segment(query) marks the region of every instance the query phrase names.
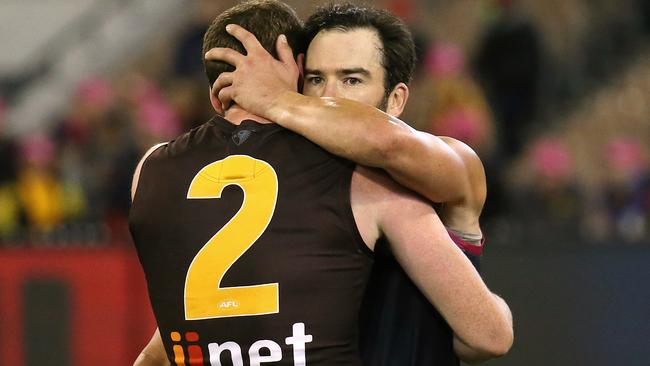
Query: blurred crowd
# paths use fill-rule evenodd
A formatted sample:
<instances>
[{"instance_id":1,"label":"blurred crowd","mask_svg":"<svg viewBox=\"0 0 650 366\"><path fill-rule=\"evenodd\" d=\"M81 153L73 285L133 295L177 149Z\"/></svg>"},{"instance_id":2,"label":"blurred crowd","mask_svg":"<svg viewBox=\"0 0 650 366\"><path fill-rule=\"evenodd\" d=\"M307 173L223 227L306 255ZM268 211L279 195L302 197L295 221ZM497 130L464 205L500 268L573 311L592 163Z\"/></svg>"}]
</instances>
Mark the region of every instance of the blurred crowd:
<instances>
[{"instance_id":1,"label":"blurred crowd","mask_svg":"<svg viewBox=\"0 0 650 366\"><path fill-rule=\"evenodd\" d=\"M171 139L185 128L180 124L180 114L155 82L140 75L132 75L124 79L111 81L94 76L81 83L68 109L52 130L28 135L16 140L1 139L2 156L0 184L0 236L5 242L56 243L82 242L93 243L125 239L125 219L130 203L130 189L133 170L144 150L157 142Z\"/></svg>"},{"instance_id":2,"label":"blurred crowd","mask_svg":"<svg viewBox=\"0 0 650 366\"><path fill-rule=\"evenodd\" d=\"M611 245L650 243L650 20L648 1L629 0L618 2L576 0L522 1L506 0L410 1L385 0L377 3L408 21L418 44L419 64L411 89L411 100L403 119L417 128L436 134L455 137L471 145L483 159L488 179L488 201L482 218L486 236L496 245ZM54 127L17 138L4 136L2 122L7 106L0 101L0 245L111 245L128 242L127 220L132 173L144 150L156 143L167 140L210 119L212 112L207 96L209 86L202 73L201 52L202 35L214 14L231 3L203 1L196 9L196 18L174 39L165 39L144 49L139 61L112 75L95 75L80 83L65 112L57 116ZM290 2L305 17L317 1Z\"/></svg>"}]
</instances>

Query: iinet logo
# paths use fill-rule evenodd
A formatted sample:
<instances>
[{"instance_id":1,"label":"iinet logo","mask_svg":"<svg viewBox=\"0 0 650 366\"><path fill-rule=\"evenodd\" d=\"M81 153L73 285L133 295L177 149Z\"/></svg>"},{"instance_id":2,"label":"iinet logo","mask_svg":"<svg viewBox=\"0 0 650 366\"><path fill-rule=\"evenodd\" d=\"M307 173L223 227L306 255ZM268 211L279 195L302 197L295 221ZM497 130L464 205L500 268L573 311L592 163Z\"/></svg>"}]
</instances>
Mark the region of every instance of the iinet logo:
<instances>
[{"instance_id":1,"label":"iinet logo","mask_svg":"<svg viewBox=\"0 0 650 366\"><path fill-rule=\"evenodd\" d=\"M199 341L199 334L196 332L185 332L185 341L188 343L185 350L181 344L173 344L174 361L176 366L206 366L204 362L204 354L200 345L190 343L195 343ZM252 344L248 350L248 357L250 366L260 366L263 364L280 361L284 358L279 344L271 340L258 340ZM294 366L306 366L306 344L313 341L312 335L305 335L305 323L295 323L292 327L292 335L285 338L285 344L292 346ZM222 353L228 351L231 362L225 362L237 366L244 366L244 358L240 345L232 340L221 344L214 342L208 344L208 353L210 362L210 366L222 366L221 359ZM178 332L171 332L170 335L172 341L176 343L181 341L181 334ZM261 352L264 348L265 352Z\"/></svg>"}]
</instances>

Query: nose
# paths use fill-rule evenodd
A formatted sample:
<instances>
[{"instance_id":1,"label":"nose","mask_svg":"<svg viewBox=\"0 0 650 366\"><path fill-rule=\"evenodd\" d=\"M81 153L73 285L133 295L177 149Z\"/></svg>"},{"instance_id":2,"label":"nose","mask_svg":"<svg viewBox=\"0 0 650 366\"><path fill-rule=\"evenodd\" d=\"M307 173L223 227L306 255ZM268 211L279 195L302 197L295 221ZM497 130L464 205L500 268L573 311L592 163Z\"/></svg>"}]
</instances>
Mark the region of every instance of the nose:
<instances>
[{"instance_id":1,"label":"nose","mask_svg":"<svg viewBox=\"0 0 650 366\"><path fill-rule=\"evenodd\" d=\"M330 81L328 81L322 89L322 93L321 97L337 97L338 91L337 87L336 82Z\"/></svg>"}]
</instances>

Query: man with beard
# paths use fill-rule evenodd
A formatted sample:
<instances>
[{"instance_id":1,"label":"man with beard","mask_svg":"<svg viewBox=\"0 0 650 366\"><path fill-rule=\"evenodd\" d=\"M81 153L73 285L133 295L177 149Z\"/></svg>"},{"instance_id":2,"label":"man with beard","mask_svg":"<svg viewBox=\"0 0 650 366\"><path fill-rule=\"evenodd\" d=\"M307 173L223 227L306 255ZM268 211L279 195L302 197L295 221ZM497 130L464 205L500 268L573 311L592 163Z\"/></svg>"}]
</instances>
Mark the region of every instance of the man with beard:
<instances>
[{"instance_id":1,"label":"man with beard","mask_svg":"<svg viewBox=\"0 0 650 366\"><path fill-rule=\"evenodd\" d=\"M483 242L479 219L486 195L485 175L480 160L468 145L451 138L439 138L413 129L397 119L408 100L408 84L411 79L415 61L413 40L405 25L396 17L385 11L348 5L330 5L320 9L307 20L305 27L310 44L306 55L303 96L276 82L273 77L292 69L264 55L250 53L244 58L227 49L216 49L207 54L208 59L218 59L233 63L238 68L235 72L222 75L213 90L226 105L232 100L306 137L333 153L363 164L384 169L398 182L437 203L436 208L451 237L478 268ZM362 312L361 336L364 360L367 365L459 365L458 355L466 362L480 362L492 356L477 353L455 336L443 318L412 283L383 244L378 246L376 260ZM245 31L237 28L232 34L242 41L252 36Z\"/></svg>"},{"instance_id":2,"label":"man with beard","mask_svg":"<svg viewBox=\"0 0 650 366\"><path fill-rule=\"evenodd\" d=\"M467 348L481 355L496 356L505 353L511 343L512 335L510 314L504 302L486 289L470 263L453 244L446 234L432 208L400 188L377 171L357 167L352 175L347 198L340 199L350 204L359 236L367 247L372 249L376 240L381 237L389 240L391 249L428 299L438 308ZM300 355L308 354L297 361L294 347L294 364L341 364L337 357L343 357L330 349L335 343L323 343L322 336L314 329L306 342L305 328L299 328L297 336L295 325L304 323L294 323L294 335L287 338L287 345L295 345L297 339L303 339ZM180 334L172 333L168 340L169 326L158 319L165 341L162 341L161 333L156 333L136 364L164 364L173 359L178 364L177 350L184 356ZM206 348L219 353L217 359L210 358L211 364L221 364L220 356L227 343L232 354L240 352L233 343L248 345L247 336L255 337L260 326L274 328L271 323L238 327L234 323L225 327L214 324L204 330L211 332L226 340L229 334L246 340L237 342L213 343ZM279 53L281 65L288 65L291 75L282 81L291 91L296 89L297 66L285 42L281 38L278 44L285 46ZM279 361L288 350L276 349L265 344L271 354L261 356L258 342L251 344L249 352L251 364L255 363ZM265 42L264 47L249 37L243 42L249 56L253 57L273 47ZM232 118L233 107L241 112L241 105L228 103L224 108L219 106L219 102L212 96L214 108L225 112L226 119ZM160 163L160 153L155 152L153 163L146 156L140 167L143 172ZM169 311L152 296L152 302L158 314ZM312 285L315 289L331 287L320 280L314 280ZM331 307L323 303L321 311L308 313L314 318ZM353 304L336 310L347 315ZM306 299L310 305L314 300L313 296L298 294ZM350 321L347 325L348 329L357 329L357 323ZM230 27L230 33L236 35L238 27ZM267 142L263 138L258 143L263 147ZM236 66L241 67L236 60L228 60ZM249 139L237 133L232 137ZM140 258L146 262L148 256L144 253ZM271 320L274 315L260 315ZM271 240L272 230L265 239ZM152 272L156 271L155 266L149 265ZM285 281L290 285L296 278ZM233 355L231 363L238 364ZM137 178L134 183L134 193L137 187ZM164 342L167 349L166 354L162 347ZM295 266L302 267L301 263L296 261ZM337 299L341 294L331 293ZM192 341L199 338L191 334ZM229 307L237 302L228 302ZM229 72L222 72L228 78ZM189 354L191 346L186 346ZM327 348L331 354L326 355ZM243 319L240 324L249 320Z\"/></svg>"}]
</instances>

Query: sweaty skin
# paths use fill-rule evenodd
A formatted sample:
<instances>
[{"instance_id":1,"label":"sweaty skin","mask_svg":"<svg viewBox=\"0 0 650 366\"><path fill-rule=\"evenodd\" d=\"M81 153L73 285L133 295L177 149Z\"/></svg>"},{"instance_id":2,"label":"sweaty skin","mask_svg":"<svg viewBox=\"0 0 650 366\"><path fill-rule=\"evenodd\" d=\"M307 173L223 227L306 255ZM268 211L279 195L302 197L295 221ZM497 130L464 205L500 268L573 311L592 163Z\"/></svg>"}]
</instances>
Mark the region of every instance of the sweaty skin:
<instances>
[{"instance_id":1,"label":"sweaty skin","mask_svg":"<svg viewBox=\"0 0 650 366\"><path fill-rule=\"evenodd\" d=\"M408 87L401 82L384 99L384 70L381 64L379 39L375 30L363 28L344 31L332 30L320 31L310 44L304 72L304 96L296 92L300 61L296 64L289 46L282 37L278 39L277 48L280 60L275 59L263 49L254 36L239 26L233 25L227 30L245 45L247 57L229 49L217 48L206 53L206 59L226 61L236 66L236 71L222 75L213 85L213 93L228 105L234 102L308 138L332 153L368 166L382 168L401 184L419 193L433 202L445 202L439 209L440 217L447 227L464 233L481 235L479 217L486 198L486 181L482 163L473 150L462 142L448 137L437 137L414 129L398 119L408 99ZM463 361L470 363L480 362L487 359L454 337L455 351ZM381 107L385 113L371 106Z\"/></svg>"},{"instance_id":2,"label":"sweaty skin","mask_svg":"<svg viewBox=\"0 0 650 366\"><path fill-rule=\"evenodd\" d=\"M307 53L304 75L304 96L296 92L300 70L286 41L279 38L277 45L280 60L275 59L263 49L254 36L239 26L232 25L228 31L243 43L247 51L246 57L231 49L215 48L206 53L207 59L225 61L237 67L234 72L222 74L213 85L213 93L226 104L233 102L304 136L332 153L364 165L383 169L399 183L417 192L433 202L444 203L440 216L447 227L464 233L481 234L478 220L486 198L485 175L481 161L470 147L452 138L435 136L412 128L397 118L402 112L408 99L408 87L402 82L393 89L385 102L385 112L372 106L381 106L384 93L384 74L377 51L377 34L368 28L345 31L322 31L312 40Z\"/></svg>"}]
</instances>

